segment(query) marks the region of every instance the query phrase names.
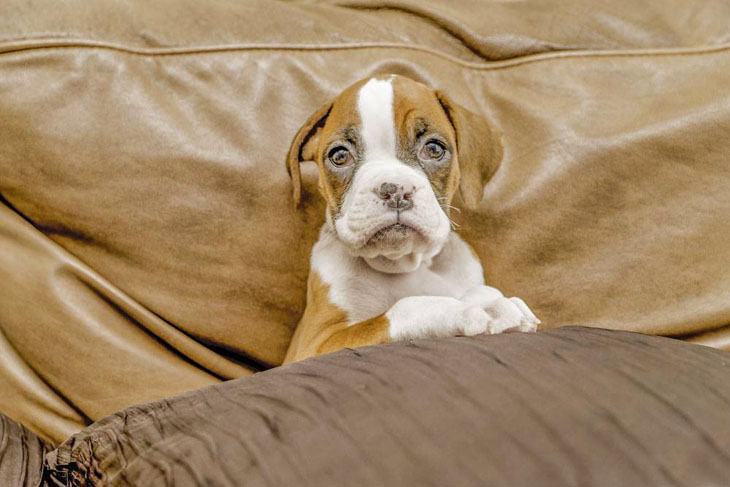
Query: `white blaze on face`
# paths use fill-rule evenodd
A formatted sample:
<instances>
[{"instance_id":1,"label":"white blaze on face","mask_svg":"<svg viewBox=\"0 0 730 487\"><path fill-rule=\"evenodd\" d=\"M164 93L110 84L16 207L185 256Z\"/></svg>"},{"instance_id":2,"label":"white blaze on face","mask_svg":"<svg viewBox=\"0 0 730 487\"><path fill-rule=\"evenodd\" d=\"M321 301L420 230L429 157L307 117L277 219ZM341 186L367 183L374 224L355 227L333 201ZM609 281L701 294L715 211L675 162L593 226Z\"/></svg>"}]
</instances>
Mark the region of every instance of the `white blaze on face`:
<instances>
[{"instance_id":1,"label":"white blaze on face","mask_svg":"<svg viewBox=\"0 0 730 487\"><path fill-rule=\"evenodd\" d=\"M393 100L393 88L391 79L384 80L372 79L362 86L358 94L358 111L361 122L361 134L364 145L366 161L396 159L396 141Z\"/></svg>"}]
</instances>

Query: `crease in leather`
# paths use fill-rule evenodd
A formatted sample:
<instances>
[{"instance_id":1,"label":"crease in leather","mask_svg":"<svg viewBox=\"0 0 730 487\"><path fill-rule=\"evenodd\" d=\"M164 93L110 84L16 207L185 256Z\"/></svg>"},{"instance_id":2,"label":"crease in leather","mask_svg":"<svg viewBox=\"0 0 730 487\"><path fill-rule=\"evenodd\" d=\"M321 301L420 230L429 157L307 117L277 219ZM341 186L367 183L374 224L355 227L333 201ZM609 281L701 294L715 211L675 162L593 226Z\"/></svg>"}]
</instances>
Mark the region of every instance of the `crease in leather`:
<instances>
[{"instance_id":1,"label":"crease in leather","mask_svg":"<svg viewBox=\"0 0 730 487\"><path fill-rule=\"evenodd\" d=\"M0 347L3 351L0 361L0 384L6 384L3 388L5 402L13 395L8 387L22 392L23 405L22 410L8 410L7 405L3 407L3 413L34 431L46 440L52 443L58 440L59 436L71 434L83 425L92 423L90 418L68 401L63 392L50 383L22 357L0 329Z\"/></svg>"},{"instance_id":2,"label":"crease in leather","mask_svg":"<svg viewBox=\"0 0 730 487\"><path fill-rule=\"evenodd\" d=\"M730 351L730 324L715 328L709 328L698 333L670 335L674 338L680 339L688 342L706 346Z\"/></svg>"},{"instance_id":3,"label":"crease in leather","mask_svg":"<svg viewBox=\"0 0 730 487\"><path fill-rule=\"evenodd\" d=\"M0 341L9 353L6 357L23 365L25 370L20 371L16 370L9 370L15 380L16 385L20 387L24 385L23 375L31 375L40 382L45 390L41 391L46 394L36 393L33 402L40 407L50 409L56 409L51 402L54 399L60 399L61 402L71 410L69 412L55 411L59 416L63 415L68 421L83 421L90 425L91 421L90 418L68 398L64 392L50 381L48 377L44 375L43 370L22 359L22 356L0 328Z\"/></svg>"},{"instance_id":4,"label":"crease in leather","mask_svg":"<svg viewBox=\"0 0 730 487\"><path fill-rule=\"evenodd\" d=\"M208 352L210 348L202 344L185 330L165 319L131 298L85 264L79 256L50 239L45 233L38 229L33 221L19 211L0 194L0 204L31 226L38 236L52 251L66 255L77 261L74 265L56 269L56 273L67 273L120 313L128 317L142 329L146 330L157 342L193 365L201 367L221 380L235 378L251 373L250 366L241 362L237 363L214 353L204 361L197 361L193 358L202 352ZM181 336L186 344L179 348L173 347L171 343L180 341ZM169 327L173 329L174 333L170 332Z\"/></svg>"},{"instance_id":5,"label":"crease in leather","mask_svg":"<svg viewBox=\"0 0 730 487\"><path fill-rule=\"evenodd\" d=\"M580 49L602 49L667 47L712 44L728 40L726 27L716 20L723 17L722 9L716 9L721 4L705 5L704 9L688 3L673 5L667 3L609 1L577 2L522 1L518 2L465 2L458 4L460 8L454 8L454 2L444 1L421 2L412 0L333 0L332 5L354 11L361 18L368 19L361 12L372 12L372 18L383 17L391 21L390 14L401 15L401 21L406 25L416 19L445 32L447 38L454 38L478 57L489 60L503 60L541 52ZM715 6L718 17L709 22L704 15ZM689 27L702 18L706 30Z\"/></svg>"},{"instance_id":6,"label":"crease in leather","mask_svg":"<svg viewBox=\"0 0 730 487\"><path fill-rule=\"evenodd\" d=\"M72 265L66 265L55 270L57 274L65 273L82 284L97 296L144 330L159 343L191 364L212 374L221 380L231 379L250 374L251 370L213 353L209 357L205 357L210 352L209 348L201 344L187 332L176 325L164 319L128 296L98 273L87 266L80 258L50 239L45 234L34 227L32 221L12 208L10 210L32 226L38 237L44 240L46 245L53 248L53 252L64 254L77 261ZM61 298L62 303L68 302ZM171 346L174 342L178 346ZM203 356L208 360L202 360Z\"/></svg>"},{"instance_id":7,"label":"crease in leather","mask_svg":"<svg viewBox=\"0 0 730 487\"><path fill-rule=\"evenodd\" d=\"M188 47L166 47L146 48L93 40L73 39L54 41L41 41L0 43L0 56L27 51L47 49L107 49L134 55L153 56L182 56L226 52L253 51L328 51L382 49L400 49L428 53L464 67L476 70L495 70L555 59L574 58L621 57L644 57L677 56L710 54L730 49L730 43L689 47L586 50L559 50L534 54L528 54L504 60L477 62L468 61L423 45L391 43L375 43L365 42L359 43L310 45L296 44L241 44Z\"/></svg>"},{"instance_id":8,"label":"crease in leather","mask_svg":"<svg viewBox=\"0 0 730 487\"><path fill-rule=\"evenodd\" d=\"M536 47L527 50L527 52L502 58L495 56L488 51L489 44L483 47L476 33L459 25L458 21L450 18L433 18L429 12L420 5L407 4L403 5L390 5L386 2L371 5L367 3L351 2L344 2L339 5L352 9L378 12L383 10L400 12L415 16L441 29L448 35L456 38L475 55L482 58L498 60L518 58L545 51L563 51L567 49L556 46L545 40L524 38L523 41L529 41Z\"/></svg>"}]
</instances>

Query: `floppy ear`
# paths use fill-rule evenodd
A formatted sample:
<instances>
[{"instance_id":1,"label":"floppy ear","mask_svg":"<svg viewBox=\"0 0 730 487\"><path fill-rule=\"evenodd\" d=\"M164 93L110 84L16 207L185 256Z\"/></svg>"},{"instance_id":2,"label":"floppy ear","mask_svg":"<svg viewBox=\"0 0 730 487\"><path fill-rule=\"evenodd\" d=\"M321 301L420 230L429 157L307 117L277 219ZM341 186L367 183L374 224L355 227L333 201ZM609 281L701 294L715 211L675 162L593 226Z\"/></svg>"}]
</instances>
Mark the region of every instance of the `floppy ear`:
<instances>
[{"instance_id":1,"label":"floppy ear","mask_svg":"<svg viewBox=\"0 0 730 487\"><path fill-rule=\"evenodd\" d=\"M436 90L436 96L455 130L460 176L459 192L463 201L468 208L473 209L477 207L482 198L485 185L496 171L502 159L503 151L500 133L492 127L484 117L474 113L453 102L442 92Z\"/></svg>"},{"instance_id":2,"label":"floppy ear","mask_svg":"<svg viewBox=\"0 0 730 487\"><path fill-rule=\"evenodd\" d=\"M302 191L301 174L300 165L302 162L314 160L316 147L317 147L319 135L324 125L332 107L332 103L328 103L313 114L310 117L298 131L293 140L288 151L287 162L287 170L292 182L293 194L293 201L296 208L301 204Z\"/></svg>"}]
</instances>

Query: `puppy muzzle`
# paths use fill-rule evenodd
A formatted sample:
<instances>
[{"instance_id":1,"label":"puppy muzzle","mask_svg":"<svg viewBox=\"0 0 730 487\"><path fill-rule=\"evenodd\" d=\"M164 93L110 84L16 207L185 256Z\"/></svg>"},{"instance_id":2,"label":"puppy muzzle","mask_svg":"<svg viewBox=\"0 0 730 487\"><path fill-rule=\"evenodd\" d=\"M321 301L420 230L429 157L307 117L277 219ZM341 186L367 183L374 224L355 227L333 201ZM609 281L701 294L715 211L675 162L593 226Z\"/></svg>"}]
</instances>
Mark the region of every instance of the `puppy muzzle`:
<instances>
[{"instance_id":1,"label":"puppy muzzle","mask_svg":"<svg viewBox=\"0 0 730 487\"><path fill-rule=\"evenodd\" d=\"M412 253L431 253L442 246L448 237L450 224L426 176L420 171L397 161L373 161L365 164L359 168L345 197L339 216L335 218L334 227L340 239L356 254L363 257L372 258L381 255L391 259L396 259Z\"/></svg>"}]
</instances>

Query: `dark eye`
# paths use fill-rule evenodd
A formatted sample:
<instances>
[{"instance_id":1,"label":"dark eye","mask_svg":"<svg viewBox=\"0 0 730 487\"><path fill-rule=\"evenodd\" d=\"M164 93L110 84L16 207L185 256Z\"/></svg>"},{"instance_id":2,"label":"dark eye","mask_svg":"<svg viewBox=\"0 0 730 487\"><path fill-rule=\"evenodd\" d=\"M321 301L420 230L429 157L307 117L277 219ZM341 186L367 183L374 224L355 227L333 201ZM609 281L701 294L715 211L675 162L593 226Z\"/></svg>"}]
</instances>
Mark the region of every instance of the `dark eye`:
<instances>
[{"instance_id":1,"label":"dark eye","mask_svg":"<svg viewBox=\"0 0 730 487\"><path fill-rule=\"evenodd\" d=\"M436 140L431 140L424 144L419 153L419 159L424 160L438 161L443 158L446 152L445 146L440 142Z\"/></svg>"},{"instance_id":2,"label":"dark eye","mask_svg":"<svg viewBox=\"0 0 730 487\"><path fill-rule=\"evenodd\" d=\"M347 164L352 160L352 156L350 152L346 147L340 146L336 146L329 151L327 156L329 160L333 165L338 166L343 166Z\"/></svg>"}]
</instances>

